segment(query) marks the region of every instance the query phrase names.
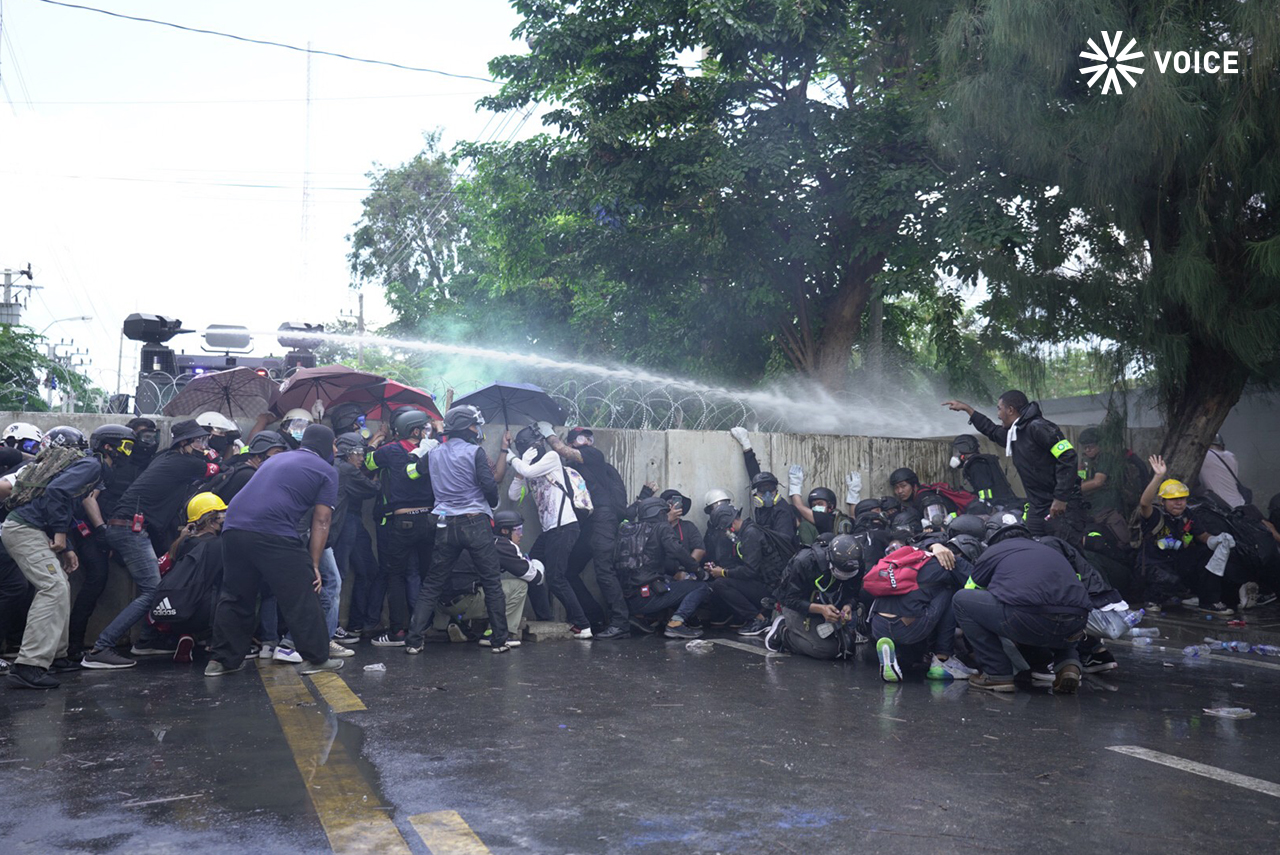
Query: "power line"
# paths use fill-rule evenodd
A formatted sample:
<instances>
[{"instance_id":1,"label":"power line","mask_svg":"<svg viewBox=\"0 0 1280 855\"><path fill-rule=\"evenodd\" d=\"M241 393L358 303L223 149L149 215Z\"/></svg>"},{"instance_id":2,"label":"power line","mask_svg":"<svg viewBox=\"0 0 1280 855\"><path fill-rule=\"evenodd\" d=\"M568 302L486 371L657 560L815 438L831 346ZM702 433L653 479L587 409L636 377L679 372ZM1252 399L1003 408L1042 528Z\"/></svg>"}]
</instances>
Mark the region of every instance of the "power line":
<instances>
[{"instance_id":1,"label":"power line","mask_svg":"<svg viewBox=\"0 0 1280 855\"><path fill-rule=\"evenodd\" d=\"M47 4L73 9L93 12L120 19L159 25L183 31L216 36L248 43L331 57L345 60L418 72L429 73L453 78L475 80L488 83L498 83L489 78L450 72L430 68L410 66L394 62L364 58L325 50L315 50L273 41L251 38L213 30L191 27L144 17L133 16L93 7L63 2L59 0L39 0Z\"/></svg>"},{"instance_id":2,"label":"power line","mask_svg":"<svg viewBox=\"0 0 1280 855\"><path fill-rule=\"evenodd\" d=\"M297 103L306 100L301 98L270 98L268 99L196 99L174 100L87 100L31 101L35 105L64 106L127 105L169 105L254 104ZM327 102L448 97L466 97L489 94L483 91L430 93L347 96L320 97L311 99L318 102Z\"/></svg>"}]
</instances>

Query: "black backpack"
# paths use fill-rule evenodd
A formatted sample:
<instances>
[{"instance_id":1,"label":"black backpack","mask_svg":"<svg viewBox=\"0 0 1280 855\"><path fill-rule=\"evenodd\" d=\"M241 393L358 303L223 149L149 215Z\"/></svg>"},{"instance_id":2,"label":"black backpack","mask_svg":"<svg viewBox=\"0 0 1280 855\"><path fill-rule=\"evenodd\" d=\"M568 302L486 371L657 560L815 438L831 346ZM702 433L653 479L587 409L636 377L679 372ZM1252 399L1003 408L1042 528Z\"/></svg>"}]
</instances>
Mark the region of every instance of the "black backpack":
<instances>
[{"instance_id":1,"label":"black backpack","mask_svg":"<svg viewBox=\"0 0 1280 855\"><path fill-rule=\"evenodd\" d=\"M646 566L645 550L654 534L657 522L642 522L627 520L619 526L617 538L615 543L614 560L615 571L623 582L627 583L636 578Z\"/></svg>"},{"instance_id":2,"label":"black backpack","mask_svg":"<svg viewBox=\"0 0 1280 855\"><path fill-rule=\"evenodd\" d=\"M194 545L160 581L154 595L154 600L148 616L152 623L169 625L173 629L189 634L203 633L210 630L215 598L221 579L221 541L215 537Z\"/></svg>"},{"instance_id":3,"label":"black backpack","mask_svg":"<svg viewBox=\"0 0 1280 855\"><path fill-rule=\"evenodd\" d=\"M1256 572L1275 560L1280 553L1270 533L1260 522L1261 514L1254 510L1232 509L1211 493L1200 498L1191 509L1195 519L1209 534L1230 533L1237 544L1231 551L1232 559L1238 559L1248 570Z\"/></svg>"}]
</instances>

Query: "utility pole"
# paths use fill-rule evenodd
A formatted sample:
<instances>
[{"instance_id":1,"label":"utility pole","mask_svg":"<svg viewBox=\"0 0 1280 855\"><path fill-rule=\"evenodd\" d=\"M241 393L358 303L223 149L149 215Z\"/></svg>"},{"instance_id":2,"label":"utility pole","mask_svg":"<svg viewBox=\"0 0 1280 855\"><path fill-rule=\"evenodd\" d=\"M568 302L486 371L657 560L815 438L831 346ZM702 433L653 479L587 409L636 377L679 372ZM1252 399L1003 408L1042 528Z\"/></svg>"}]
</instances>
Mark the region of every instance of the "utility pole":
<instances>
[{"instance_id":1,"label":"utility pole","mask_svg":"<svg viewBox=\"0 0 1280 855\"><path fill-rule=\"evenodd\" d=\"M365 331L364 316L364 301L363 292L358 292L358 316L357 320L358 344L358 369L363 370L363 339Z\"/></svg>"},{"instance_id":2,"label":"utility pole","mask_svg":"<svg viewBox=\"0 0 1280 855\"><path fill-rule=\"evenodd\" d=\"M20 280L23 275L32 281L33 277L30 262L25 269L14 270L7 268L2 271L3 279L3 302L0 306L0 324L15 325L20 324L22 306L13 298L13 292L24 287L20 284L15 287L14 282L15 275ZM25 286L29 295L34 286L29 284Z\"/></svg>"}]
</instances>

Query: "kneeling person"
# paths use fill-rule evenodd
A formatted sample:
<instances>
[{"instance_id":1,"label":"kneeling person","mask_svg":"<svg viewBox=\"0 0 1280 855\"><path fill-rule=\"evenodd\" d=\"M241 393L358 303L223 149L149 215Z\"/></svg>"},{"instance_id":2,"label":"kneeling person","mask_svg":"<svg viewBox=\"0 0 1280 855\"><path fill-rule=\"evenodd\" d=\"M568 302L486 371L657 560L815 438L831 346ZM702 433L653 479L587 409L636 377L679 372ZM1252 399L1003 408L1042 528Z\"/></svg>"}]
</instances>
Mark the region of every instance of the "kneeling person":
<instances>
[{"instance_id":1,"label":"kneeling person","mask_svg":"<svg viewBox=\"0 0 1280 855\"><path fill-rule=\"evenodd\" d=\"M678 542L671 526L667 523L668 503L660 498L645 498L638 503L637 520L624 522L619 531L615 554L615 568L622 583L631 617L648 617L675 608L664 630L664 636L672 638L696 638L702 635L701 631L687 626L688 620L711 593L707 583L690 579L679 581L665 574L665 561L673 558L686 573L696 573L698 563ZM633 625L644 626L636 620Z\"/></svg>"},{"instance_id":2,"label":"kneeling person","mask_svg":"<svg viewBox=\"0 0 1280 855\"><path fill-rule=\"evenodd\" d=\"M850 655L853 650L852 626L862 567L862 546L854 535L836 535L829 543L819 542L799 552L790 560L783 574L781 597L781 614L775 618L765 640L766 647L775 651L788 651L820 659L833 659Z\"/></svg>"}]
</instances>

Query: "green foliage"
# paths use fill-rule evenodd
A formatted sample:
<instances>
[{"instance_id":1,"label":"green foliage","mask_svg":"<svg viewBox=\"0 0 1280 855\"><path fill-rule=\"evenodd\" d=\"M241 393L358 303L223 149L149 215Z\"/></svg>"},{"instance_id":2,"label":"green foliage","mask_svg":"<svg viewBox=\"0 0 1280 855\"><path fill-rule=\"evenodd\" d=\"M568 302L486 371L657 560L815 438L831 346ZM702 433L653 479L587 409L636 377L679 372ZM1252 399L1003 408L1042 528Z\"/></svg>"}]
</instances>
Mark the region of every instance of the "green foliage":
<instances>
[{"instance_id":1,"label":"green foliage","mask_svg":"<svg viewBox=\"0 0 1280 855\"><path fill-rule=\"evenodd\" d=\"M46 383L51 378L56 379L59 388L74 393L77 412L93 411L104 398L106 393L94 386L87 376L48 359L44 350L42 337L25 326L0 325L0 410L36 412L46 412L49 408L43 397L42 383Z\"/></svg>"}]
</instances>

